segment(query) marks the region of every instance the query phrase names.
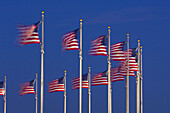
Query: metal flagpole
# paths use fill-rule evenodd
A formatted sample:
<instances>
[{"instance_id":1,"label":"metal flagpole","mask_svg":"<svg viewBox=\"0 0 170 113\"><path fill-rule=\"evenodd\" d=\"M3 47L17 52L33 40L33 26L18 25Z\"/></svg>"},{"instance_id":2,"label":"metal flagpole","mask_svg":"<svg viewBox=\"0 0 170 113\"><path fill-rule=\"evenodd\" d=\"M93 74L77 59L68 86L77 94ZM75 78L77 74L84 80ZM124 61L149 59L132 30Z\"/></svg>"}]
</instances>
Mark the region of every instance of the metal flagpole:
<instances>
[{"instance_id":1,"label":"metal flagpole","mask_svg":"<svg viewBox=\"0 0 170 113\"><path fill-rule=\"evenodd\" d=\"M137 78L137 82L136 80L137 86L137 113L141 112L140 111L140 40L138 40L138 65Z\"/></svg>"},{"instance_id":2,"label":"metal flagpole","mask_svg":"<svg viewBox=\"0 0 170 113\"><path fill-rule=\"evenodd\" d=\"M38 92L38 84L37 80L38 82L37 77L37 72L36 75L36 89L35 98L36 102L35 109L36 107L35 112L36 113L37 113L38 100L37 94Z\"/></svg>"},{"instance_id":3,"label":"metal flagpole","mask_svg":"<svg viewBox=\"0 0 170 113\"><path fill-rule=\"evenodd\" d=\"M4 83L5 87L3 88L5 88L4 99L4 113L6 113L6 75L4 78Z\"/></svg>"},{"instance_id":4,"label":"metal flagpole","mask_svg":"<svg viewBox=\"0 0 170 113\"><path fill-rule=\"evenodd\" d=\"M64 113L66 113L66 70L63 72L65 72L64 81Z\"/></svg>"},{"instance_id":5,"label":"metal flagpole","mask_svg":"<svg viewBox=\"0 0 170 113\"><path fill-rule=\"evenodd\" d=\"M141 113L143 113L143 77L142 73L143 75L142 70L142 45L141 47L141 51L140 49L141 55L141 60L140 58L141 61L141 65L140 67L141 71L140 69L141 74L140 72L141 82Z\"/></svg>"},{"instance_id":6,"label":"metal flagpole","mask_svg":"<svg viewBox=\"0 0 170 113\"><path fill-rule=\"evenodd\" d=\"M89 100L89 113L91 113L91 80L90 76L91 70L89 66L88 80L89 85L88 88Z\"/></svg>"},{"instance_id":7,"label":"metal flagpole","mask_svg":"<svg viewBox=\"0 0 170 113\"><path fill-rule=\"evenodd\" d=\"M41 49L41 113L43 113L43 91L44 91L43 87L44 75L43 71L44 71L43 61L44 59L43 60L44 52L44 11L42 11L42 36Z\"/></svg>"},{"instance_id":8,"label":"metal flagpole","mask_svg":"<svg viewBox=\"0 0 170 113\"><path fill-rule=\"evenodd\" d=\"M111 63L110 60L110 26L108 26L108 113L112 113L112 109L111 105L112 107L111 96L111 87L110 74Z\"/></svg>"},{"instance_id":9,"label":"metal flagpole","mask_svg":"<svg viewBox=\"0 0 170 113\"><path fill-rule=\"evenodd\" d=\"M127 33L127 71L126 84L126 113L129 113L129 33Z\"/></svg>"},{"instance_id":10,"label":"metal flagpole","mask_svg":"<svg viewBox=\"0 0 170 113\"><path fill-rule=\"evenodd\" d=\"M80 83L79 96L79 113L83 112L82 111L82 19L80 19L80 48L79 52L80 64L80 76L79 74L80 78Z\"/></svg>"}]
</instances>

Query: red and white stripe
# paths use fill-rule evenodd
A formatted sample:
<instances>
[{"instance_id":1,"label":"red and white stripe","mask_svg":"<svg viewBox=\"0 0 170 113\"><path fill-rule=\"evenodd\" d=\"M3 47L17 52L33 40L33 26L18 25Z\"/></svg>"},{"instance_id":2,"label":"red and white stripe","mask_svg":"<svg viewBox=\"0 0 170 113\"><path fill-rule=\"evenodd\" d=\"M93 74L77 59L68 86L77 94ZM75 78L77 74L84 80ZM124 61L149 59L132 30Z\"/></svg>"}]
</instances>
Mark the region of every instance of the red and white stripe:
<instances>
[{"instance_id":1,"label":"red and white stripe","mask_svg":"<svg viewBox=\"0 0 170 113\"><path fill-rule=\"evenodd\" d=\"M30 82L27 82L21 85L20 95L31 94L35 94L34 87L35 86L30 86Z\"/></svg>"},{"instance_id":2,"label":"red and white stripe","mask_svg":"<svg viewBox=\"0 0 170 113\"><path fill-rule=\"evenodd\" d=\"M125 42L121 42L117 43L113 45L111 45L111 60L118 61L125 61L126 60L125 57L123 49L124 45Z\"/></svg>"},{"instance_id":3,"label":"red and white stripe","mask_svg":"<svg viewBox=\"0 0 170 113\"><path fill-rule=\"evenodd\" d=\"M29 26L24 25L20 25L19 27L18 25L19 34L19 38L18 42L21 44L40 44L39 35L38 37L38 32L36 32L34 31L36 27L36 25L27 25Z\"/></svg>"},{"instance_id":4,"label":"red and white stripe","mask_svg":"<svg viewBox=\"0 0 170 113\"><path fill-rule=\"evenodd\" d=\"M102 38L105 38L105 35L101 35L103 36L100 36L96 39L91 42L91 47L89 53L90 55L94 56L98 55L107 56L107 50L106 52L107 46L103 45L102 42L104 39Z\"/></svg>"},{"instance_id":5,"label":"red and white stripe","mask_svg":"<svg viewBox=\"0 0 170 113\"><path fill-rule=\"evenodd\" d=\"M64 50L79 50L78 44L78 40L74 37L76 37L76 32L74 31L70 31L72 32L65 33L62 38L62 45Z\"/></svg>"},{"instance_id":6,"label":"red and white stripe","mask_svg":"<svg viewBox=\"0 0 170 113\"><path fill-rule=\"evenodd\" d=\"M80 77L73 79L72 82L72 89L79 89L80 85ZM88 88L88 80L82 80L82 88Z\"/></svg>"},{"instance_id":7,"label":"red and white stripe","mask_svg":"<svg viewBox=\"0 0 170 113\"><path fill-rule=\"evenodd\" d=\"M0 88L0 95L4 95L5 93L5 89L4 88Z\"/></svg>"},{"instance_id":8,"label":"red and white stripe","mask_svg":"<svg viewBox=\"0 0 170 113\"><path fill-rule=\"evenodd\" d=\"M119 71L119 67L114 67L116 68L111 68L111 75L110 73L111 77L111 82L122 81L124 81L124 77L123 76Z\"/></svg>"},{"instance_id":9,"label":"red and white stripe","mask_svg":"<svg viewBox=\"0 0 170 113\"><path fill-rule=\"evenodd\" d=\"M101 74L95 75L92 79L92 86L101 85L108 85L107 77L102 77L102 74L104 73L99 73Z\"/></svg>"},{"instance_id":10,"label":"red and white stripe","mask_svg":"<svg viewBox=\"0 0 170 113\"><path fill-rule=\"evenodd\" d=\"M49 92L50 93L60 91L64 91L64 84L59 84L59 79L57 79L52 81L48 84Z\"/></svg>"}]
</instances>

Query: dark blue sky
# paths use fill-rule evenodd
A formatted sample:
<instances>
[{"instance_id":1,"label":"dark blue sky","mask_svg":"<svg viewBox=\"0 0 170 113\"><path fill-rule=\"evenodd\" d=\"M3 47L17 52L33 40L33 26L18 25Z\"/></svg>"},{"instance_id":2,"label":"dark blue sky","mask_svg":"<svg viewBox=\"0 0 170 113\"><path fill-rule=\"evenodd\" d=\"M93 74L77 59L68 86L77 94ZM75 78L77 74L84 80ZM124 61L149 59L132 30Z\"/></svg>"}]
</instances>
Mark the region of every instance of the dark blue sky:
<instances>
[{"instance_id":1,"label":"dark blue sky","mask_svg":"<svg viewBox=\"0 0 170 113\"><path fill-rule=\"evenodd\" d=\"M122 0L121 2L115 1L100 1L96 0L92 2L90 1L65 1L45 0L41 1L35 0L30 0L29 2L21 0L15 1L4 1L0 0L0 5L0 81L2 81L5 74L7 77L7 113L33 113L35 108L35 102L34 95L28 95L20 96L18 94L21 83L34 79L37 71L40 80L40 45L26 45L22 47L17 46L16 41L18 35L17 26L19 24L23 24L27 25L35 23L41 20L41 11L45 10L45 66L44 70L45 74L44 85L45 89L44 94L44 113L63 113L63 92L58 92L50 94L48 92L48 82L60 77L64 76L64 70L67 69L67 113L73 113L78 112L78 90L71 90L71 79L79 76L79 60L78 51L70 51L62 52L61 42L61 38L63 34L79 27L79 19L83 18L83 73L87 73L89 65L92 69L92 74L105 71L107 68L107 58L102 56L89 56L88 53L90 46L90 41L96 39L99 35L103 35L107 34L107 27L111 25L111 45L120 41L126 41L126 34L130 32L130 48L137 47L137 40L141 39L141 44L143 47L143 65L144 87L144 113L169 113L170 99L170 93L169 82L170 78L169 74L170 60L168 59L170 56L170 49L169 45L170 41L170 8L169 6L170 2L165 0L163 1L152 0L146 1L139 1ZM92 113L102 113L107 112L107 86L96 86L92 88ZM112 84L112 91L113 113L125 113L125 82L116 82ZM130 113L136 113L136 84L135 77L130 77ZM83 113L88 113L88 96L87 89L83 89ZM0 100L0 112L3 112L3 99L1 95ZM118 62L112 61L112 67L118 66ZM41 38L41 25L40 27L39 33Z\"/></svg>"}]
</instances>

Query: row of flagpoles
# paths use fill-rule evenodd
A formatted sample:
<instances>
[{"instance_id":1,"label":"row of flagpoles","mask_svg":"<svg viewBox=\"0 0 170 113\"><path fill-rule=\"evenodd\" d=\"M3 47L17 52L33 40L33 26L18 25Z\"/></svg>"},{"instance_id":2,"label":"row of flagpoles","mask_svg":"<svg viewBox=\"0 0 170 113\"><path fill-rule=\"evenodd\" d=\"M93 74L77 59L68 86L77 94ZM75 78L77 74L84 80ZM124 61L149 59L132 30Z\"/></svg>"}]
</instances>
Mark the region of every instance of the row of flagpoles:
<instances>
[{"instance_id":1,"label":"row of flagpoles","mask_svg":"<svg viewBox=\"0 0 170 113\"><path fill-rule=\"evenodd\" d=\"M138 39L138 45L137 49L129 49L129 34L127 34L127 51L123 51L124 46L126 42L120 42L115 44L111 46L110 43L110 25L108 28L108 35L104 35L100 36L96 39L91 42L91 47L89 53L91 55L96 56L100 55L105 56L107 56L108 68L105 72L103 72L97 76L94 76L91 82L90 73L90 69L89 67L88 79L88 83L89 105L89 113L91 113L91 93L90 88L92 82L92 85L99 85L99 81L96 81L102 77L103 77L102 82L103 84L108 85L108 113L112 113L112 95L111 91L112 74L115 74L115 69L116 71L117 69L116 74L126 76L126 113L129 113L129 76L135 76L134 71L137 71L137 77L136 81L137 85L137 113L143 113L143 90L142 86L143 81L142 74L142 46L140 46L140 42ZM44 84L44 57L43 59L44 53L44 11L42 11L42 20L37 23L33 25L29 25L25 26L22 25L18 27L19 31L19 43L23 45L25 44L41 44L41 90L40 109L40 113L43 113L43 98L44 88L43 90ZM80 65L79 70L79 82L78 86L79 92L79 113L82 113L82 90L83 86L82 67L82 19L80 19L80 28L73 31L67 33L63 35L62 40L63 51L64 50L79 50L79 61ZM60 86L61 89L62 86L64 93L64 113L66 113L66 72L65 70L64 82L65 83ZM118 61L120 61L120 66L113 68L111 68L111 60ZM40 42L38 34L38 31L40 23L42 23L42 38L41 43ZM4 104L4 113L6 113L6 76L5 78L5 83ZM36 91L35 95L36 103L36 113L37 113L37 76L36 79ZM50 91L50 84L55 85L56 81L59 85L59 79L57 79L58 81L55 80L49 83L49 93ZM138 50L137 59L137 67L135 67L136 65L136 57L132 55L137 52L135 51ZM79 30L80 34L80 40L78 45L77 35ZM107 54L106 47L107 49L106 43L106 39L108 36L108 52ZM31 89L29 89L29 93L33 88L33 87L30 82ZM52 86L51 92L55 92L57 90L53 90ZM105 78L107 82L103 81ZM33 82L32 84L34 84L35 80L31 82ZM28 86L28 83L24 85Z\"/></svg>"}]
</instances>

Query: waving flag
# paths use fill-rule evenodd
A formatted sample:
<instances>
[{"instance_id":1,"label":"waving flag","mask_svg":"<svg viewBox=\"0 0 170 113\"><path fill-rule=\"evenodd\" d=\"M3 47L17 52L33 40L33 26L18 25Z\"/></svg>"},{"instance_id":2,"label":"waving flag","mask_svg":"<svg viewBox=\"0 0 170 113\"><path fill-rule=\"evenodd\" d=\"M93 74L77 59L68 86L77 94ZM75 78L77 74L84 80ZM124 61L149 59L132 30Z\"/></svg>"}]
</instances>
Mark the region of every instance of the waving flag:
<instances>
[{"instance_id":1,"label":"waving flag","mask_svg":"<svg viewBox=\"0 0 170 113\"><path fill-rule=\"evenodd\" d=\"M79 28L75 30L64 34L62 37L62 44L63 50L79 50L77 37L79 29Z\"/></svg>"},{"instance_id":2,"label":"waving flag","mask_svg":"<svg viewBox=\"0 0 170 113\"><path fill-rule=\"evenodd\" d=\"M107 46L106 47L107 39L107 35L103 35L101 36L100 36L96 39L91 42L91 47L89 53L90 55L95 56L99 55L106 56L107 56L107 50L106 52Z\"/></svg>"},{"instance_id":3,"label":"waving flag","mask_svg":"<svg viewBox=\"0 0 170 113\"><path fill-rule=\"evenodd\" d=\"M123 76L127 76L127 68L126 64L122 63L120 67L120 72ZM135 76L135 75L134 71L129 69L129 76Z\"/></svg>"},{"instance_id":4,"label":"waving flag","mask_svg":"<svg viewBox=\"0 0 170 113\"><path fill-rule=\"evenodd\" d=\"M49 89L49 93L60 91L64 91L64 77L61 77L61 78L51 81L48 85Z\"/></svg>"},{"instance_id":5,"label":"waving flag","mask_svg":"<svg viewBox=\"0 0 170 113\"><path fill-rule=\"evenodd\" d=\"M107 70L103 72L94 76L92 79L92 86L101 85L108 85L107 76L108 73Z\"/></svg>"},{"instance_id":6,"label":"waving flag","mask_svg":"<svg viewBox=\"0 0 170 113\"><path fill-rule=\"evenodd\" d=\"M0 82L0 95L4 95L5 93L4 82Z\"/></svg>"},{"instance_id":7,"label":"waving flag","mask_svg":"<svg viewBox=\"0 0 170 113\"><path fill-rule=\"evenodd\" d=\"M126 60L125 57L123 49L125 44L125 41L121 42L115 44L111 46L111 60L118 61L125 61Z\"/></svg>"},{"instance_id":8,"label":"waving flag","mask_svg":"<svg viewBox=\"0 0 170 113\"><path fill-rule=\"evenodd\" d=\"M18 43L23 44L21 45L28 44L40 44L40 42L38 34L39 24L40 26L41 21L37 22L36 24L30 25L19 25L18 28L19 32L19 36Z\"/></svg>"},{"instance_id":9,"label":"waving flag","mask_svg":"<svg viewBox=\"0 0 170 113\"><path fill-rule=\"evenodd\" d=\"M27 82L21 85L20 94L20 95L31 94L35 94L34 87L35 80L31 80L33 81Z\"/></svg>"},{"instance_id":10,"label":"waving flag","mask_svg":"<svg viewBox=\"0 0 170 113\"><path fill-rule=\"evenodd\" d=\"M74 78L72 81L72 89L79 89L80 85L80 77L76 77L78 78ZM82 88L88 88L88 72L86 75L85 73L82 77Z\"/></svg>"},{"instance_id":11,"label":"waving flag","mask_svg":"<svg viewBox=\"0 0 170 113\"><path fill-rule=\"evenodd\" d=\"M124 78L121 72L120 73L121 66L117 66L119 67L111 68L111 82L122 81L124 81Z\"/></svg>"}]
</instances>

